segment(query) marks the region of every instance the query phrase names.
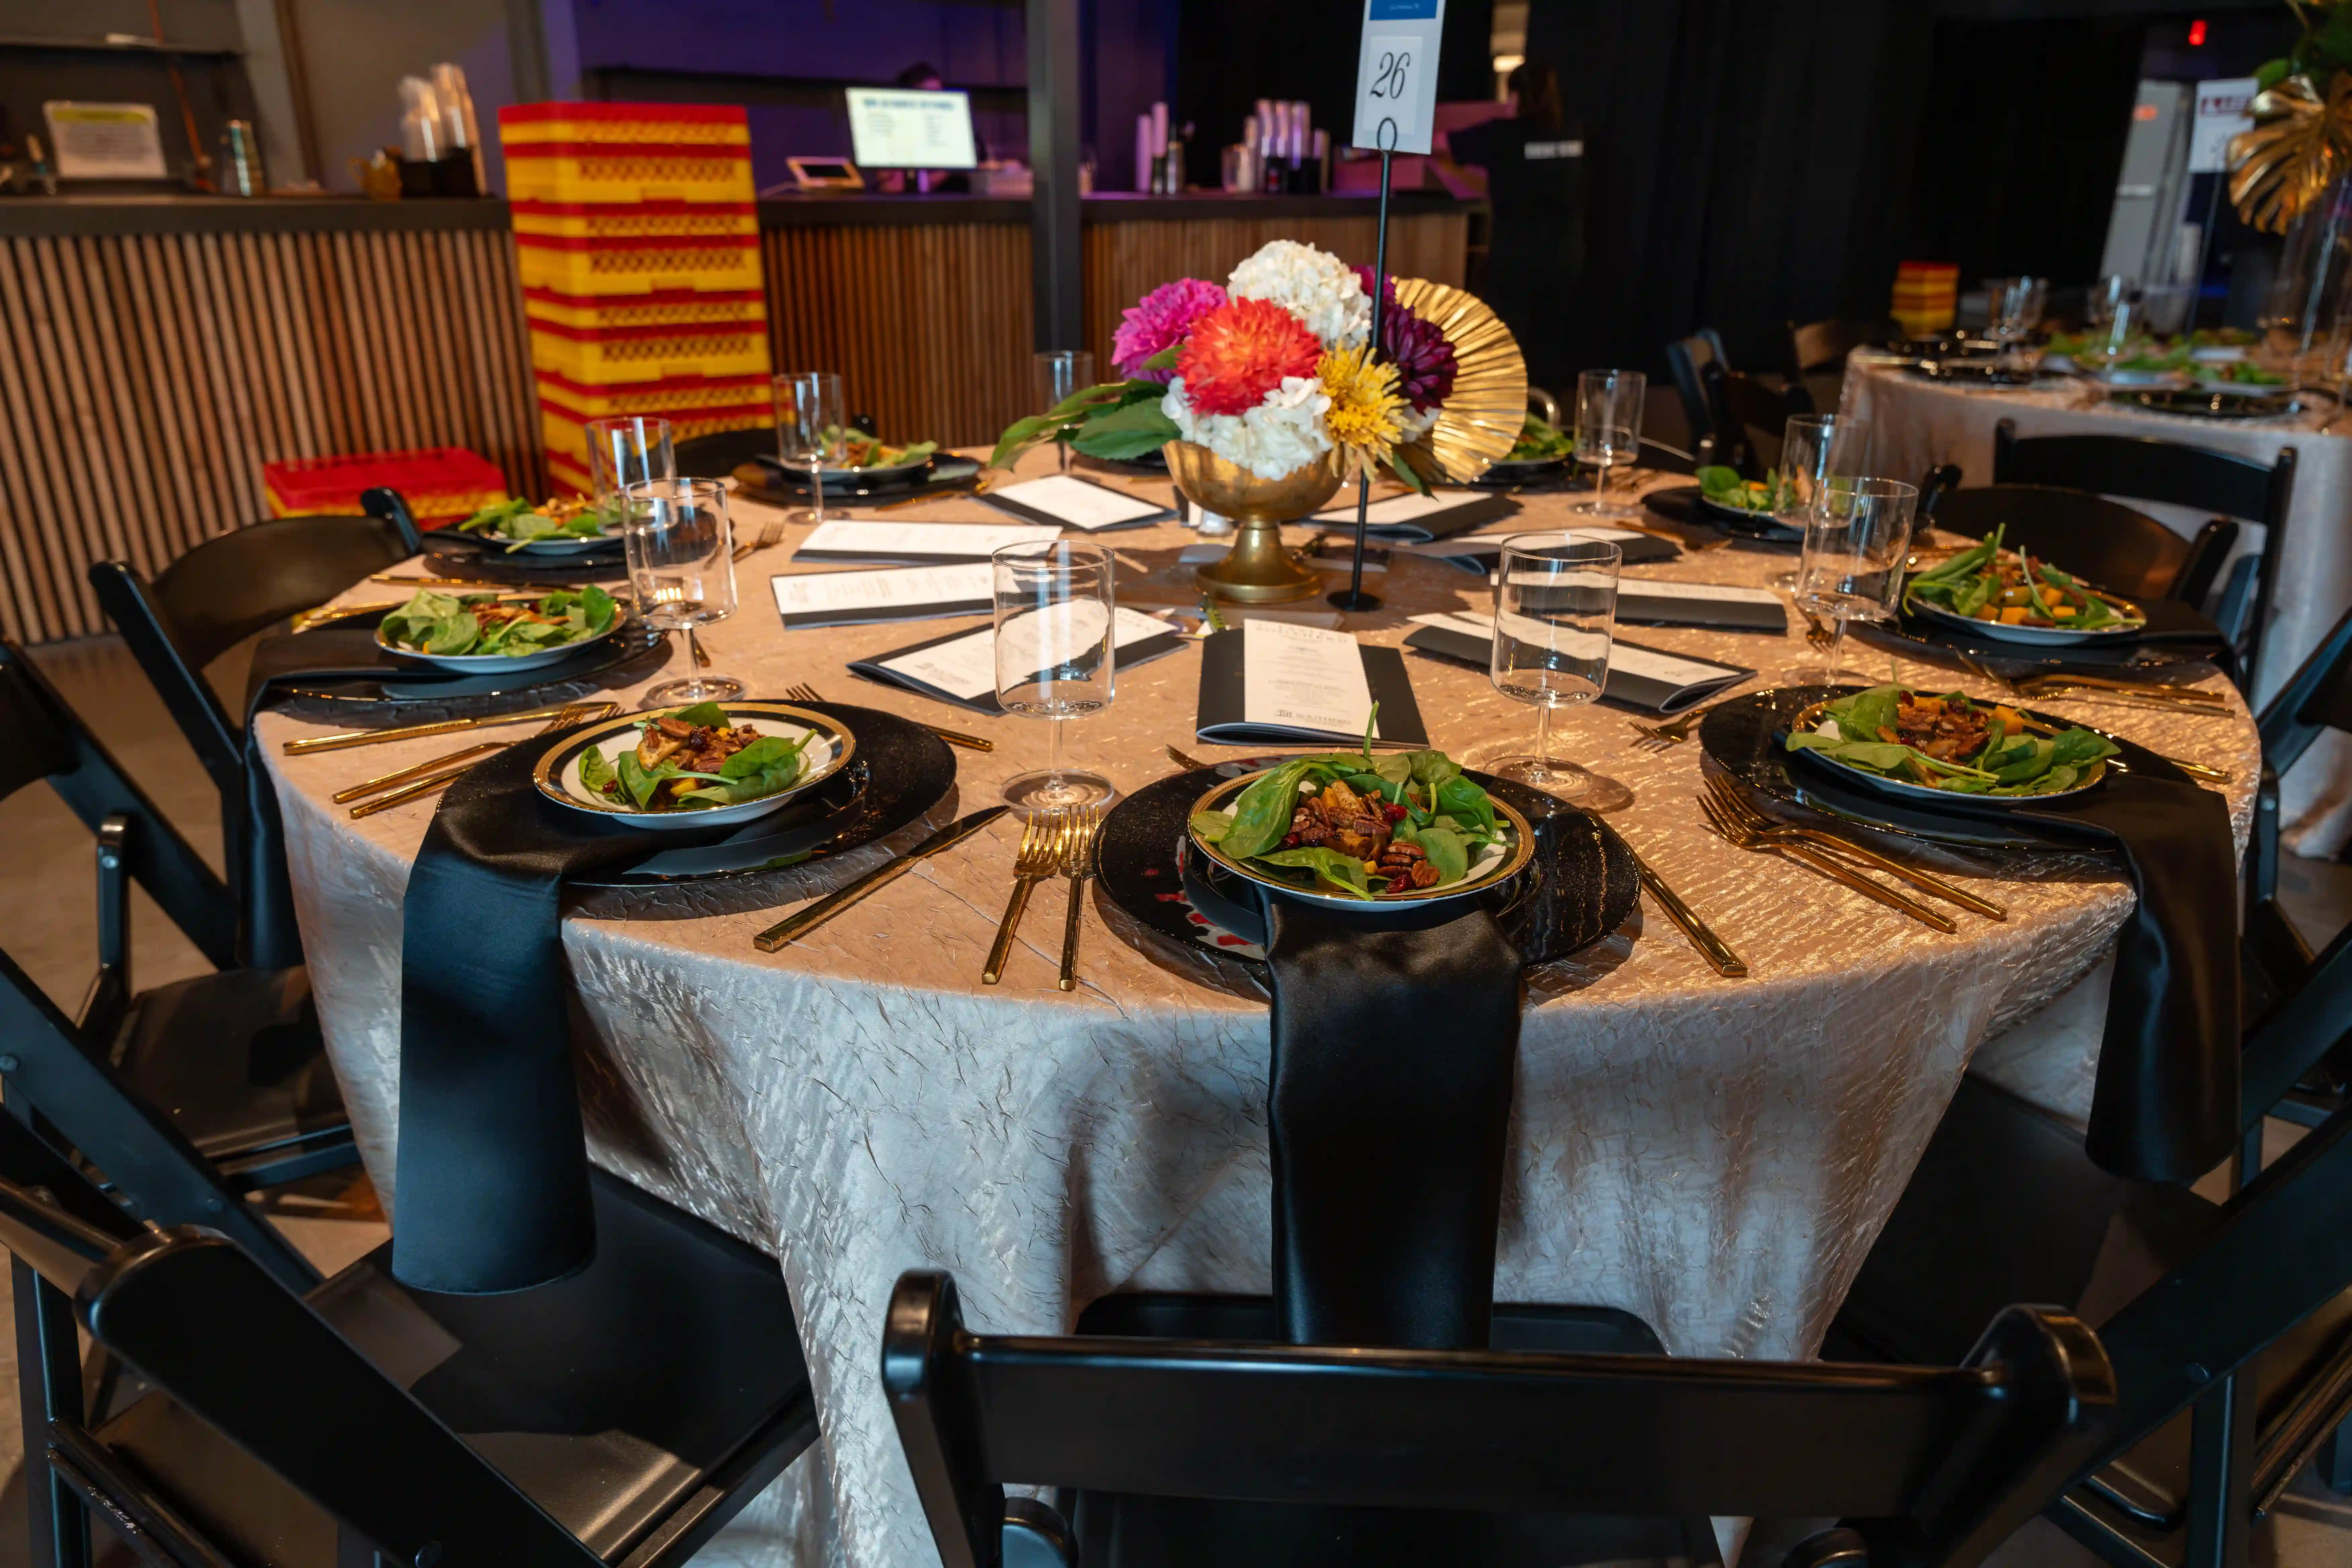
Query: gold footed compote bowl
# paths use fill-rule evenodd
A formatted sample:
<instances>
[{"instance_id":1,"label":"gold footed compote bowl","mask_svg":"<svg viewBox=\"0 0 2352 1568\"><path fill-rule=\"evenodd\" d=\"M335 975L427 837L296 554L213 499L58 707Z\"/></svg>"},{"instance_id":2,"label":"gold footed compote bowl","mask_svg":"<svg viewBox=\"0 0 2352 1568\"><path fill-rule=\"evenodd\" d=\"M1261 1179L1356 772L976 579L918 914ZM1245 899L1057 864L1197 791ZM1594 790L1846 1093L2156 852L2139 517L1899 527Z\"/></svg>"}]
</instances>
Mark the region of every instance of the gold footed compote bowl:
<instances>
[{"instance_id":1,"label":"gold footed compote bowl","mask_svg":"<svg viewBox=\"0 0 2352 1568\"><path fill-rule=\"evenodd\" d=\"M1175 487L1199 508L1233 519L1238 527L1233 549L1224 558L1195 571L1196 585L1215 597L1244 604L1282 603L1308 597L1320 590L1321 579L1282 545L1280 525L1309 515L1327 504L1339 489L1341 474L1329 454L1276 479L1265 479L1195 443L1177 440L1163 448Z\"/></svg>"}]
</instances>

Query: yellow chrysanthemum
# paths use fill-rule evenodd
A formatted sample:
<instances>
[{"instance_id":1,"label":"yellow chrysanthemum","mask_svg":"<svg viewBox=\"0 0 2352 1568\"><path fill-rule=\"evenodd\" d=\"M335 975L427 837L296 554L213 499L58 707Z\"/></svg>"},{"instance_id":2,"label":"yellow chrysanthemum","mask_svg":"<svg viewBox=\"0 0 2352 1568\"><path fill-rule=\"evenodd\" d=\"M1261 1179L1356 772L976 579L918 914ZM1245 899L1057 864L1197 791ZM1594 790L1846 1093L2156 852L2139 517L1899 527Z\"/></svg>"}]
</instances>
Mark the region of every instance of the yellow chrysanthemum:
<instances>
[{"instance_id":1,"label":"yellow chrysanthemum","mask_svg":"<svg viewBox=\"0 0 2352 1568\"><path fill-rule=\"evenodd\" d=\"M1370 345L1352 349L1334 349L1323 354L1317 368L1323 390L1331 401L1326 417L1328 435L1340 452L1348 472L1383 465L1402 439L1404 403L1397 389L1397 367L1373 360Z\"/></svg>"}]
</instances>

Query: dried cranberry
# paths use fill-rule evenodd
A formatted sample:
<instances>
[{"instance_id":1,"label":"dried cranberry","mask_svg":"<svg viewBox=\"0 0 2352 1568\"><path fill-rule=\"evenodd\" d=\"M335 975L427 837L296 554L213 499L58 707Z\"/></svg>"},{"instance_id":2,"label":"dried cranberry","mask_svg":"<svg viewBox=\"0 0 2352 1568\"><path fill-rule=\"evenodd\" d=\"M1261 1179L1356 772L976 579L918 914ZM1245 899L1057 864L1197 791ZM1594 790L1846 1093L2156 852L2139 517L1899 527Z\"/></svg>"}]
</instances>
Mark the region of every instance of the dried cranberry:
<instances>
[{"instance_id":1,"label":"dried cranberry","mask_svg":"<svg viewBox=\"0 0 2352 1568\"><path fill-rule=\"evenodd\" d=\"M1401 804L1391 803L1382 807L1385 820L1392 824L1402 820L1408 815L1406 807Z\"/></svg>"},{"instance_id":2,"label":"dried cranberry","mask_svg":"<svg viewBox=\"0 0 2352 1568\"><path fill-rule=\"evenodd\" d=\"M1302 842L1302 834L1293 832L1286 836L1282 841L1281 847L1286 849L1290 849L1299 847Z\"/></svg>"},{"instance_id":3,"label":"dried cranberry","mask_svg":"<svg viewBox=\"0 0 2352 1568\"><path fill-rule=\"evenodd\" d=\"M1391 894L1396 894L1411 891L1412 888L1412 879L1409 874L1396 877L1387 883L1385 891Z\"/></svg>"}]
</instances>

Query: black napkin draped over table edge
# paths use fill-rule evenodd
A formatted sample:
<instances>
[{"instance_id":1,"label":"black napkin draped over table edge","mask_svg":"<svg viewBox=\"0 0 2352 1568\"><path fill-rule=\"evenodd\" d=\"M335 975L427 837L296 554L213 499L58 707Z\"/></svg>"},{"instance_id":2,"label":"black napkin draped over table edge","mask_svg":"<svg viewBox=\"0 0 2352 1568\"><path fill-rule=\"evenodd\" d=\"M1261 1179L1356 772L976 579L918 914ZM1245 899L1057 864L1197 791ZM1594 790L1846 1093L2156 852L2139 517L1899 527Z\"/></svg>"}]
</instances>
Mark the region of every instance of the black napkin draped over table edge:
<instances>
[{"instance_id":1,"label":"black napkin draped over table edge","mask_svg":"<svg viewBox=\"0 0 2352 1568\"><path fill-rule=\"evenodd\" d=\"M595 1239L584 1135L570 1047L568 979L560 925L564 878L645 854L655 846L698 842L697 834L632 828L565 809L541 795L531 778L538 761L561 735L520 743L474 767L445 792L409 876L403 913L402 1016L393 1274L418 1289L457 1294L500 1294L555 1281L584 1268L594 1258Z\"/></svg>"},{"instance_id":2,"label":"black napkin draped over table edge","mask_svg":"<svg viewBox=\"0 0 2352 1568\"><path fill-rule=\"evenodd\" d=\"M1406 926L1370 926L1341 912L1274 894L1266 897L1272 992L1268 1113L1273 1179L1274 1296L1285 1335L1293 1342L1430 1349L1484 1349L1488 1345L1501 1191L1520 1024L1521 957L1485 909Z\"/></svg>"},{"instance_id":3,"label":"black napkin draped over table edge","mask_svg":"<svg viewBox=\"0 0 2352 1568\"><path fill-rule=\"evenodd\" d=\"M2231 1153L2240 1135L2241 986L2235 917L2239 875L2226 800L2186 779L2110 768L2102 784L2077 798L1995 805L1956 795L1947 803L1901 802L1905 816L2004 824L2045 840L2117 852L2137 896L2116 937L2116 952L2085 1141L2086 1152L2102 1169L2135 1180L2184 1184L2201 1177ZM1794 688L1736 700L1710 713L1700 732L1706 751L1743 779L1748 773L1724 751L1730 730L1744 723L1761 725L1763 733L1738 742L1778 749L1791 715L1820 698L1854 688ZM1780 764L1818 805L1866 820L1894 803L1883 795L1839 777L1837 765L1811 754L1779 752ZM2164 766L2151 752L2126 758L2136 768Z\"/></svg>"}]
</instances>

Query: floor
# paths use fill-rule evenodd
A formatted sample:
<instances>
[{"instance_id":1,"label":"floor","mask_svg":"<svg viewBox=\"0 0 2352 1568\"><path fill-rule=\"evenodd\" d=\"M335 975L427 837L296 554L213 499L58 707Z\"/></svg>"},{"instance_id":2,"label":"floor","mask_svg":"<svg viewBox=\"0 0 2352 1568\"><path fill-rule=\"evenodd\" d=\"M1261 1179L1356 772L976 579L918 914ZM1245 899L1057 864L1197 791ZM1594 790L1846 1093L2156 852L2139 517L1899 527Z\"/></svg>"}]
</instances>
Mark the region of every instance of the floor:
<instances>
[{"instance_id":1,"label":"floor","mask_svg":"<svg viewBox=\"0 0 2352 1568\"><path fill-rule=\"evenodd\" d=\"M64 1009L77 1008L95 952L94 851L89 835L47 790L36 787L0 803L0 946ZM216 793L117 638L94 638L42 647L36 656L41 667L171 820L218 868L221 843ZM272 1217L322 1271L331 1273L380 1244L388 1234L363 1181L356 1184L324 1182L286 1198ZM2352 1568L2352 1500L2327 1491L2306 1473L2291 1489L2255 1541L2255 1563L2282 1568ZM2352 921L2352 867L2288 858L2282 873L2282 900L2316 945ZM134 889L132 915L134 984L142 988L207 972L208 965L152 902ZM17 1568L26 1557L21 1434L13 1419L0 1422L0 1568ZM2035 1521L1994 1554L1992 1568L2094 1568L2099 1561L2045 1521ZM16 1366L13 1334L0 1334L0 1410L13 1411ZM724 1535L697 1560L713 1568L744 1559ZM243 674L235 653L212 673L226 690L241 687ZM0 1305L5 1300L6 1273L0 1271Z\"/></svg>"}]
</instances>

